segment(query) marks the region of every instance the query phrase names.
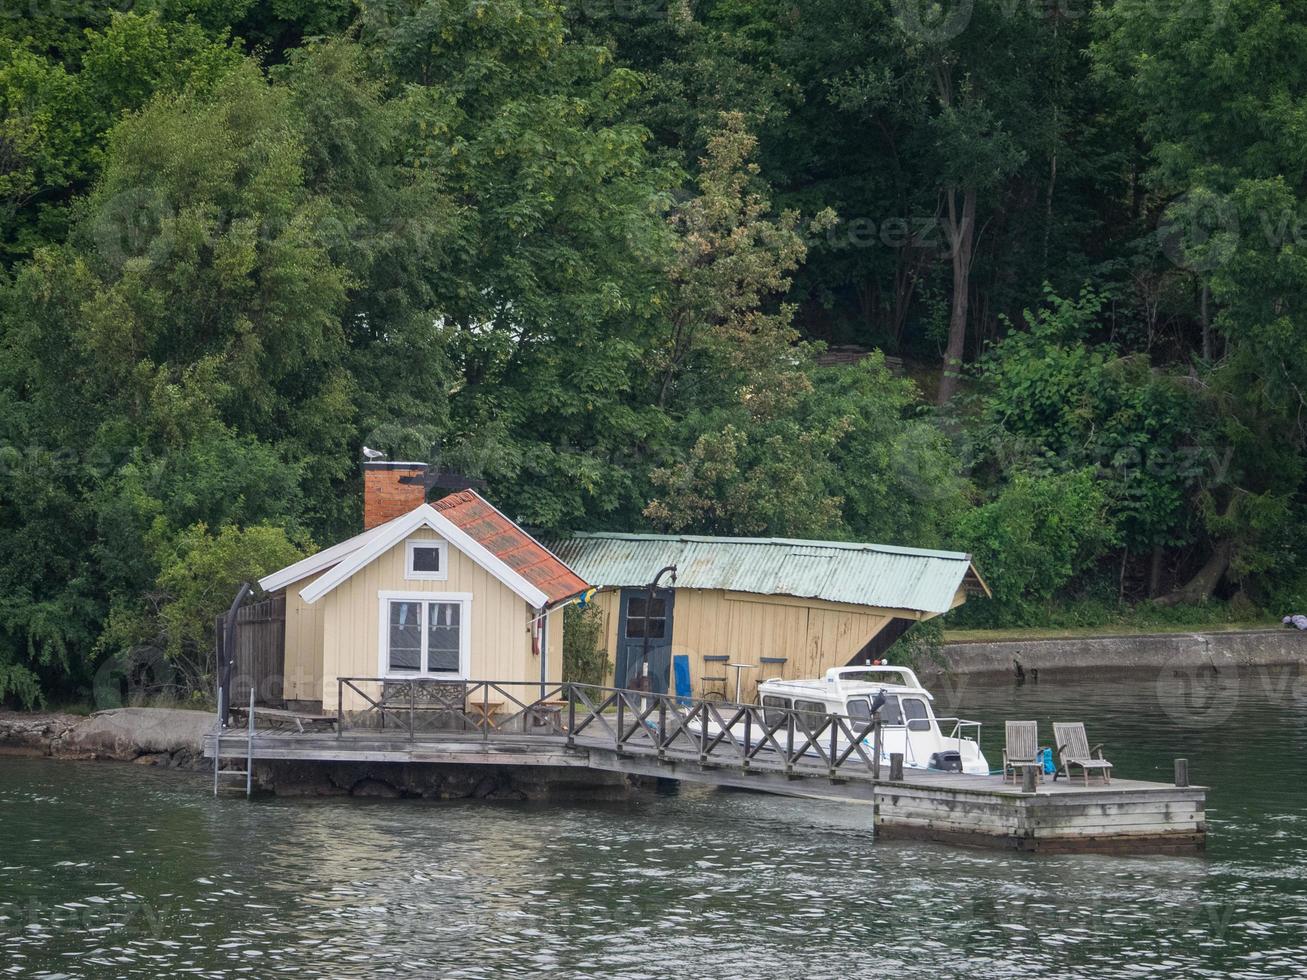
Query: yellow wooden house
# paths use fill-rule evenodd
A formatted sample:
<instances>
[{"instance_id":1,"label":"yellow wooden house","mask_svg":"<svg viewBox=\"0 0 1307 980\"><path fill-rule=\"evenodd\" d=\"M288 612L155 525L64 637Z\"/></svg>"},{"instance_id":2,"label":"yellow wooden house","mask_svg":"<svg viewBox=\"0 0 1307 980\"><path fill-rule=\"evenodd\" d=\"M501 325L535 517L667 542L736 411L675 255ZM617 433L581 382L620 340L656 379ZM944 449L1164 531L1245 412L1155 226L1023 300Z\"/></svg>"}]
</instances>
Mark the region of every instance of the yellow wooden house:
<instances>
[{"instance_id":1,"label":"yellow wooden house","mask_svg":"<svg viewBox=\"0 0 1307 980\"><path fill-rule=\"evenodd\" d=\"M562 680L562 606L587 590L587 583L475 491L463 490L426 504L426 466L418 463L370 462L365 465L365 531L265 577L258 583L264 592L285 598L283 698L291 708L335 712L339 695L346 711L367 706L358 691L379 693L385 682L417 679L488 680L521 685L523 700L532 700L542 688ZM341 678L360 678L350 687Z\"/></svg>"},{"instance_id":2,"label":"yellow wooden house","mask_svg":"<svg viewBox=\"0 0 1307 980\"><path fill-rule=\"evenodd\" d=\"M604 617L604 633L616 686L630 687L647 668L653 690L675 690L673 663L681 657L693 695L718 694L729 700L753 700L757 682L768 677L805 678L822 676L828 668L876 660L914 623L943 614L988 589L967 554L860 543L780 539L597 533L552 540L549 546L576 574L601 589L592 600ZM660 571L675 565L675 582L668 573L651 593L649 586Z\"/></svg>"}]
</instances>

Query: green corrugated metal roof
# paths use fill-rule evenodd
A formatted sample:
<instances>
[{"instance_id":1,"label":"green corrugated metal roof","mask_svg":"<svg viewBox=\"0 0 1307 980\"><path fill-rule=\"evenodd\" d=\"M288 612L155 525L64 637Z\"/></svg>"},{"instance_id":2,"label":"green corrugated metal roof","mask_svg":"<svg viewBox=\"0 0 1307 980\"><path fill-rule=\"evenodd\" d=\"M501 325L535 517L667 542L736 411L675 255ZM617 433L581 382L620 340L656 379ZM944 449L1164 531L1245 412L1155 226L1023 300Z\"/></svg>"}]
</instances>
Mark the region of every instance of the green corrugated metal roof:
<instances>
[{"instance_id":1,"label":"green corrugated metal roof","mask_svg":"<svg viewBox=\"0 0 1307 980\"><path fill-rule=\"evenodd\" d=\"M969 578L980 589L985 589L967 554L871 544L772 538L738 538L637 534L592 533L545 542L550 549L588 582L603 587L633 587L646 585L662 566L677 564L677 588L712 589L817 599L844 603L936 613L947 612L959 587Z\"/></svg>"}]
</instances>

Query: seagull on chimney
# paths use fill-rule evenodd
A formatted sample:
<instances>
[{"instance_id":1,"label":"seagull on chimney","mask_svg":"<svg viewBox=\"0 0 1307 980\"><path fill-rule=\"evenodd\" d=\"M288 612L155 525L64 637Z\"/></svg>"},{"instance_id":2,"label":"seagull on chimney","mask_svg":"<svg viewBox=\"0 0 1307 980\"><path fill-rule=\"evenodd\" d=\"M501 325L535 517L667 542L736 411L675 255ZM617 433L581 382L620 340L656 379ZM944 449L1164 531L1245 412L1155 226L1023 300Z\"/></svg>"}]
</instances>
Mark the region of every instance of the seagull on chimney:
<instances>
[{"instance_id":1,"label":"seagull on chimney","mask_svg":"<svg viewBox=\"0 0 1307 980\"><path fill-rule=\"evenodd\" d=\"M362 447L363 456L369 461L373 461L383 459L386 455L385 453L368 447L366 445Z\"/></svg>"}]
</instances>

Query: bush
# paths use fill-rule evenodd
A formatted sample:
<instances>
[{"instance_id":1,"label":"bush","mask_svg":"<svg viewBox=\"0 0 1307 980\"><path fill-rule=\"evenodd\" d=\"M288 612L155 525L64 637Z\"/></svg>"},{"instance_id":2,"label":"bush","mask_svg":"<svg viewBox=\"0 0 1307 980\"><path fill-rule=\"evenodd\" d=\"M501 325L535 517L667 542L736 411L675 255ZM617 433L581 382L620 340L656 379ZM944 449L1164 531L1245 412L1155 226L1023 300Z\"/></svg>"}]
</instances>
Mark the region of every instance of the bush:
<instances>
[{"instance_id":1,"label":"bush","mask_svg":"<svg viewBox=\"0 0 1307 980\"><path fill-rule=\"evenodd\" d=\"M1106 513L1107 501L1102 489L1088 469L1044 477L1016 474L995 499L963 515L959 523L958 533L993 593L994 600L969 606L957 619L988 624L999 620L1008 625L1027 625L1043 621L1043 606L1086 569L1113 543L1113 527Z\"/></svg>"},{"instance_id":2,"label":"bush","mask_svg":"<svg viewBox=\"0 0 1307 980\"><path fill-rule=\"evenodd\" d=\"M563 681L598 686L603 685L612 666L603 643L604 619L599 609L592 607L583 609L574 605L564 609L563 670Z\"/></svg>"}]
</instances>

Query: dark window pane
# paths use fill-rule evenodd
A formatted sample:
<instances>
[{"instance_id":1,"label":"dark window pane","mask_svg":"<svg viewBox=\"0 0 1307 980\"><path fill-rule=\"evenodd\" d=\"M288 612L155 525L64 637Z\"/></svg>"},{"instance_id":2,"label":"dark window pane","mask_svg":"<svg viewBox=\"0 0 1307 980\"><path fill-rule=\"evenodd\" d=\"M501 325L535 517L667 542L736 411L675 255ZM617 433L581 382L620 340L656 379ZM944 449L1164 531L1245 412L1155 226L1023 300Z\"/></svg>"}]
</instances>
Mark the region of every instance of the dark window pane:
<instances>
[{"instance_id":1,"label":"dark window pane","mask_svg":"<svg viewBox=\"0 0 1307 980\"><path fill-rule=\"evenodd\" d=\"M764 722L769 726L781 722L784 718L782 711L778 710L790 707L788 699L775 696L765 696L762 700L764 708Z\"/></svg>"},{"instance_id":2,"label":"dark window pane","mask_svg":"<svg viewBox=\"0 0 1307 980\"><path fill-rule=\"evenodd\" d=\"M824 703L812 701L795 699L794 708L797 712L802 712L810 716L815 716L819 717L824 716L828 713ZM817 717L809 717L807 720L809 724L813 724Z\"/></svg>"},{"instance_id":3,"label":"dark window pane","mask_svg":"<svg viewBox=\"0 0 1307 980\"><path fill-rule=\"evenodd\" d=\"M666 614L666 598L656 597L648 602L648 610L647 615L650 617L656 617L665 618Z\"/></svg>"},{"instance_id":4,"label":"dark window pane","mask_svg":"<svg viewBox=\"0 0 1307 980\"><path fill-rule=\"evenodd\" d=\"M461 603L430 603L428 610L428 671L433 672L457 672L460 668Z\"/></svg>"},{"instance_id":5,"label":"dark window pane","mask_svg":"<svg viewBox=\"0 0 1307 980\"><path fill-rule=\"evenodd\" d=\"M930 731L930 725L925 702L917 698L910 698L902 700L903 710L909 730L916 731Z\"/></svg>"},{"instance_id":6,"label":"dark window pane","mask_svg":"<svg viewBox=\"0 0 1307 980\"><path fill-rule=\"evenodd\" d=\"M440 572L440 549L436 546L431 547L414 547L412 554L413 571L420 572Z\"/></svg>"},{"instance_id":7,"label":"dark window pane","mask_svg":"<svg viewBox=\"0 0 1307 980\"><path fill-rule=\"evenodd\" d=\"M645 620L647 636L654 639L659 639L664 638L666 622L665 619L650 619Z\"/></svg>"},{"instance_id":8,"label":"dark window pane","mask_svg":"<svg viewBox=\"0 0 1307 980\"><path fill-rule=\"evenodd\" d=\"M405 601L394 601L389 604L389 640L388 665L390 670L399 671L419 671L421 651L420 603Z\"/></svg>"},{"instance_id":9,"label":"dark window pane","mask_svg":"<svg viewBox=\"0 0 1307 980\"><path fill-rule=\"evenodd\" d=\"M628 607L627 612L628 618L642 618L646 616L646 598L633 598L628 599Z\"/></svg>"},{"instance_id":10,"label":"dark window pane","mask_svg":"<svg viewBox=\"0 0 1307 980\"><path fill-rule=\"evenodd\" d=\"M847 701L847 717L852 721L863 727L870 722L871 718L869 702L866 699L858 698Z\"/></svg>"},{"instance_id":11,"label":"dark window pane","mask_svg":"<svg viewBox=\"0 0 1307 980\"><path fill-rule=\"evenodd\" d=\"M642 638L644 635L645 619L641 618L633 618L628 615L625 634L627 638Z\"/></svg>"},{"instance_id":12,"label":"dark window pane","mask_svg":"<svg viewBox=\"0 0 1307 980\"><path fill-rule=\"evenodd\" d=\"M903 719L898 697L896 696L890 696L886 700L879 713L879 719L885 725L899 726L903 724Z\"/></svg>"}]
</instances>

